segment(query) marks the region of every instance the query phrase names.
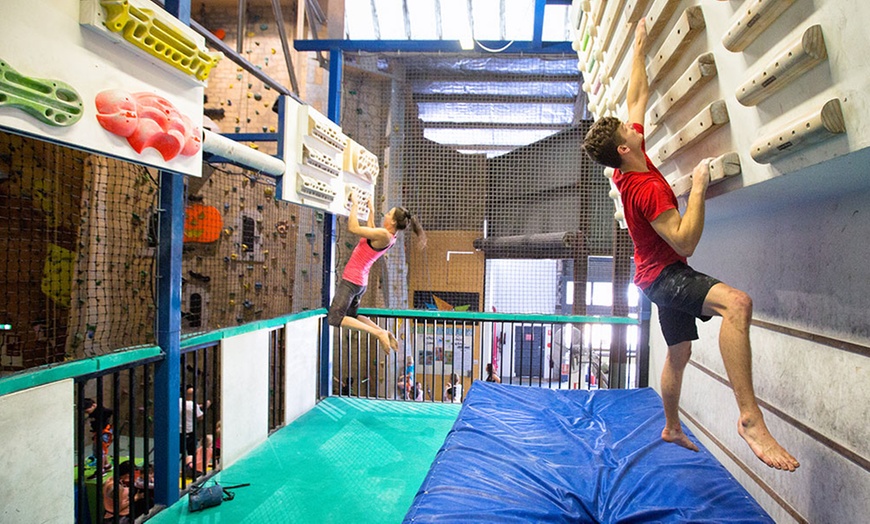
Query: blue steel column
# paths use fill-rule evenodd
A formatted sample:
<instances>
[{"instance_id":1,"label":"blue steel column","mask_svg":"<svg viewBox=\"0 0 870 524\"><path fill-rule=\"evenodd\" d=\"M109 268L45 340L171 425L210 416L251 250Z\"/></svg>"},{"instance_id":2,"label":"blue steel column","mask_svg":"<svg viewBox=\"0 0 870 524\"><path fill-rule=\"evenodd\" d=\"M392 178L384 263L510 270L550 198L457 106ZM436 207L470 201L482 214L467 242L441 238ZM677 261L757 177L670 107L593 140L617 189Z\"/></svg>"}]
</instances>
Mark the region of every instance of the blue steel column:
<instances>
[{"instance_id":1,"label":"blue steel column","mask_svg":"<svg viewBox=\"0 0 870 524\"><path fill-rule=\"evenodd\" d=\"M184 180L182 175L160 171L160 222L158 248L157 317L157 341L166 358L156 366L154 383L155 499L158 504L170 505L178 499L178 480L180 472L179 457L179 400L180 390L181 260L184 217L184 204L183 200Z\"/></svg>"},{"instance_id":2,"label":"blue steel column","mask_svg":"<svg viewBox=\"0 0 870 524\"><path fill-rule=\"evenodd\" d=\"M341 124L341 94L342 76L343 58L342 51L338 50L331 50L329 57L329 67L328 118L337 124Z\"/></svg>"},{"instance_id":3,"label":"blue steel column","mask_svg":"<svg viewBox=\"0 0 870 524\"><path fill-rule=\"evenodd\" d=\"M159 226L158 238L157 311L156 325L157 342L166 356L155 368L154 389L154 445L155 503L168 506L177 501L179 497L178 479L180 474L179 453L180 340L181 322L181 277L183 228L184 224L184 179L182 175L166 171L160 171ZM166 0L165 9L185 24L190 24L190 0Z\"/></svg>"},{"instance_id":4,"label":"blue steel column","mask_svg":"<svg viewBox=\"0 0 870 524\"><path fill-rule=\"evenodd\" d=\"M325 213L323 228L323 253L322 306L328 308L331 301L333 285L333 276L332 269L334 257L336 220L334 215L330 213ZM341 125L341 92L343 57L341 50L330 51L329 68L328 118L335 123ZM321 362L319 391L321 397L327 397L331 395L332 389L333 364L332 353L332 339L330 335L330 327L324 320L321 330L320 363Z\"/></svg>"},{"instance_id":5,"label":"blue steel column","mask_svg":"<svg viewBox=\"0 0 870 524\"><path fill-rule=\"evenodd\" d=\"M544 15L547 2L546 0L535 0L534 15L533 37L532 42L535 47L540 47L542 42L543 34Z\"/></svg>"}]
</instances>

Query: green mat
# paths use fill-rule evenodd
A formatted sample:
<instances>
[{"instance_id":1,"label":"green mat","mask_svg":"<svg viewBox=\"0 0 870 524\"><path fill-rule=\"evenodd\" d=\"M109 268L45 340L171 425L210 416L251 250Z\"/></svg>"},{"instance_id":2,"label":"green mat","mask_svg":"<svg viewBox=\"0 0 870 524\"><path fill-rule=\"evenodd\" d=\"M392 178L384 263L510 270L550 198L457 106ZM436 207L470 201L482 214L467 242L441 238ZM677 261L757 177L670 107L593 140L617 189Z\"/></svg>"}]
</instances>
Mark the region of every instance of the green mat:
<instances>
[{"instance_id":1,"label":"green mat","mask_svg":"<svg viewBox=\"0 0 870 524\"><path fill-rule=\"evenodd\" d=\"M231 485L249 482L251 486L235 490L236 499L197 513L188 513L186 497L148 521L151 523L307 523L316 524L362 522L368 524L401 522L460 409L459 404L417 403L340 398L334 397L322 401L311 411L272 435L266 442L220 473L220 484Z\"/></svg>"}]
</instances>

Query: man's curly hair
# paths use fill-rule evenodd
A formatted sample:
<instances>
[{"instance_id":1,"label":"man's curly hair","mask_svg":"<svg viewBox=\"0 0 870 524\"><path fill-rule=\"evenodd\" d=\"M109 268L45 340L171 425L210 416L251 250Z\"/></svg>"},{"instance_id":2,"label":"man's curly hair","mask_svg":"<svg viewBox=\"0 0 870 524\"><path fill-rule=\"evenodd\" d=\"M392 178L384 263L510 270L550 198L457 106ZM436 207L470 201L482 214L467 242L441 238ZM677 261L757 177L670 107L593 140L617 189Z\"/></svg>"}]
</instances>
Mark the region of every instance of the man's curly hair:
<instances>
[{"instance_id":1,"label":"man's curly hair","mask_svg":"<svg viewBox=\"0 0 870 524\"><path fill-rule=\"evenodd\" d=\"M590 158L594 161L604 165L616 169L620 167L622 160L617 150L618 146L625 143L618 131L623 123L617 118L613 117L603 117L594 123L587 133L582 148Z\"/></svg>"}]
</instances>

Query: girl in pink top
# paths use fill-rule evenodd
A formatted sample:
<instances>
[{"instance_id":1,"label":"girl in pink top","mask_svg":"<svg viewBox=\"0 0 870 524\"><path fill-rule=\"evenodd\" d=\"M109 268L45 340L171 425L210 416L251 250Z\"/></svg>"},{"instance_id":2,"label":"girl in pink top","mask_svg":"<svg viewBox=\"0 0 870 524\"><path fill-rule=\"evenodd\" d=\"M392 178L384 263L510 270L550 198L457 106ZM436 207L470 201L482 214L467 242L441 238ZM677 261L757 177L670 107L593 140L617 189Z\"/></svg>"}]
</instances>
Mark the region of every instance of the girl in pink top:
<instances>
[{"instance_id":1,"label":"girl in pink top","mask_svg":"<svg viewBox=\"0 0 870 524\"><path fill-rule=\"evenodd\" d=\"M337 327L345 327L366 332L377 337L384 348L397 349L398 343L393 334L379 326L367 317L358 314L360 300L366 289L370 270L376 260L385 254L387 250L395 244L397 232L406 229L409 225L417 237L419 247L424 249L426 241L423 229L407 209L400 207L394 207L385 215L381 227L375 227L373 202L369 200L369 213L366 225L360 225L358 219L358 204L355 194L351 193L351 206L348 222L348 231L361 237L345 267L342 278L337 287L335 296L330 306L327 320L330 325Z\"/></svg>"}]
</instances>

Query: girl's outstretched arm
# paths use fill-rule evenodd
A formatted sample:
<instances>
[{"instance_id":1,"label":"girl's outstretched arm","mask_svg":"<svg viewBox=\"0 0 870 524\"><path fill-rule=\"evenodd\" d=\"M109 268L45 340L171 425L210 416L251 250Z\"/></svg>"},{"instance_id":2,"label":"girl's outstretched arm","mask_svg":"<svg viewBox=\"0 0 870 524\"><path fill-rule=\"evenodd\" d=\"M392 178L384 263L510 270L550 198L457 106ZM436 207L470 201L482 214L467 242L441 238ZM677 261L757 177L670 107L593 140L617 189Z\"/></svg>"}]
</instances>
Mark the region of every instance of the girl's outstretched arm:
<instances>
[{"instance_id":1,"label":"girl's outstretched arm","mask_svg":"<svg viewBox=\"0 0 870 524\"><path fill-rule=\"evenodd\" d=\"M348 219L348 231L354 234L371 240L382 246L387 245L391 239L391 234L387 229L380 227L373 227L360 225L358 218L358 203L355 193L351 193L351 207ZM373 223L373 214L370 207L369 223Z\"/></svg>"}]
</instances>

